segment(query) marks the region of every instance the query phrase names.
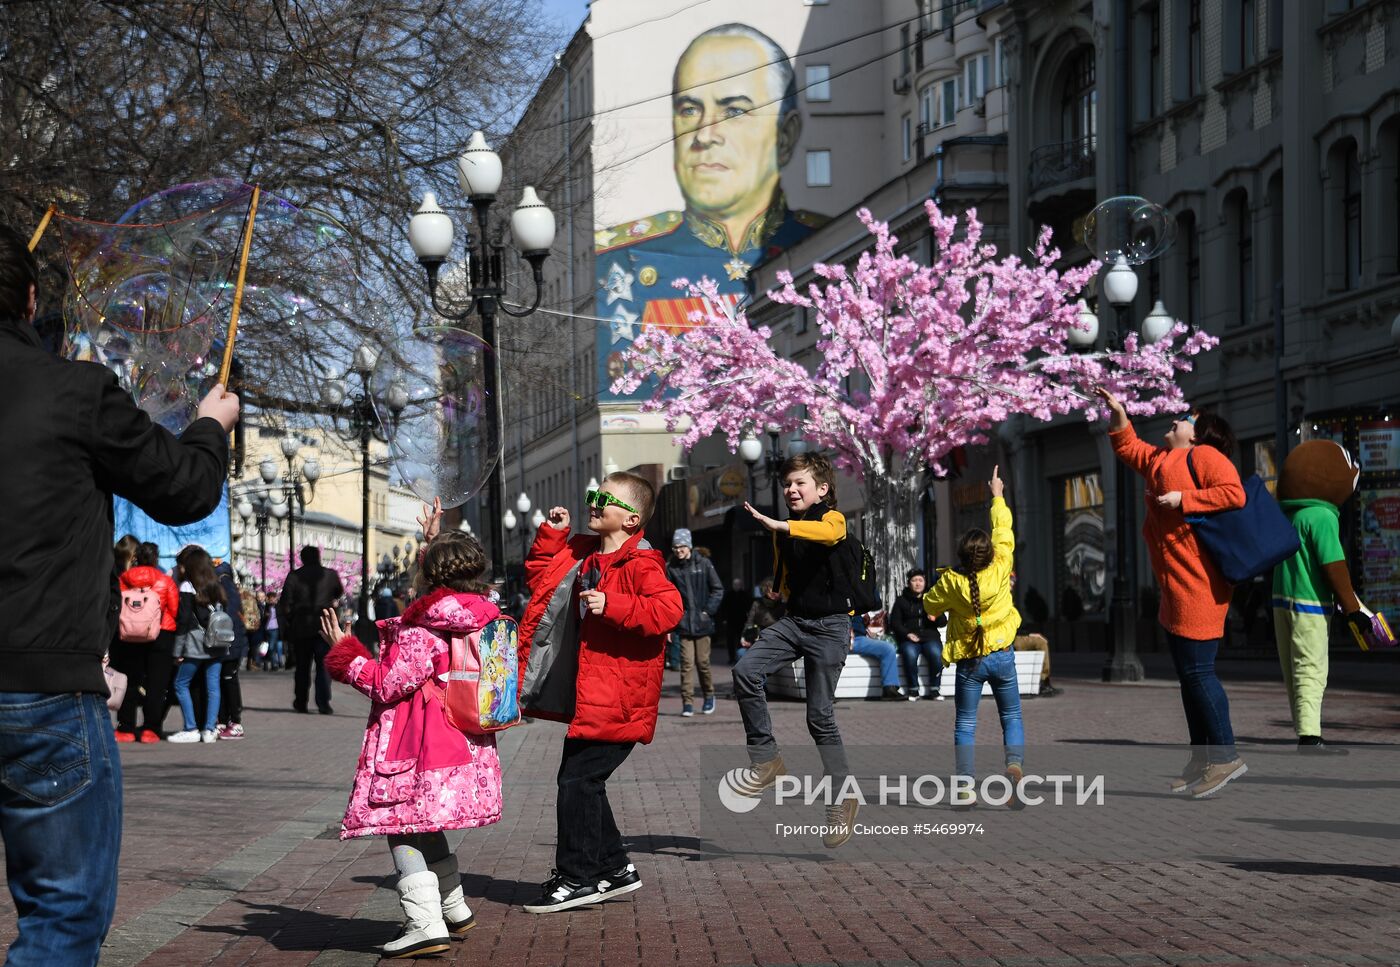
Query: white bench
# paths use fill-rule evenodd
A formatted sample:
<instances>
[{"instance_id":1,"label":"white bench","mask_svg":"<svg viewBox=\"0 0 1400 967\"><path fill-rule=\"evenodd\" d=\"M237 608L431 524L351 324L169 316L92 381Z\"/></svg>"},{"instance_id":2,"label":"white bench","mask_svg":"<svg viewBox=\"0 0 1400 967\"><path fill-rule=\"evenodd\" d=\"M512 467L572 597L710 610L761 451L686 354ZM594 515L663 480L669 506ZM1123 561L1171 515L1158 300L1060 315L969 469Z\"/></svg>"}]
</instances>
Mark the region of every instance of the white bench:
<instances>
[{"instance_id":1,"label":"white bench","mask_svg":"<svg viewBox=\"0 0 1400 967\"><path fill-rule=\"evenodd\" d=\"M848 657L835 691L835 698L877 698L883 693L878 660L873 657L851 653ZM800 659L767 676L766 690L772 696L805 701L804 662ZM1024 694L1038 694L1045 655L1038 651L1026 651L1015 654L1019 693ZM955 691L956 666L950 665L943 669L939 683L939 694L951 698ZM921 689L926 690L930 685L928 664L920 661ZM993 693L990 684L983 684L982 696L989 696Z\"/></svg>"}]
</instances>

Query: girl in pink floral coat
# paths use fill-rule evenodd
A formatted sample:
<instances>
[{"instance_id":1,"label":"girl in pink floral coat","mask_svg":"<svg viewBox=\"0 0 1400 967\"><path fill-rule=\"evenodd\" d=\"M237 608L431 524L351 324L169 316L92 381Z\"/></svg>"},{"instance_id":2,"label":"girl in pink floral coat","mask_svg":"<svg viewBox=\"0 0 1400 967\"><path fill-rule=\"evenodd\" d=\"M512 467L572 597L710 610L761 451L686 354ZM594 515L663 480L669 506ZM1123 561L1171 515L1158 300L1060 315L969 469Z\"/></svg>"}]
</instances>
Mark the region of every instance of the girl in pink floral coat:
<instances>
[{"instance_id":1,"label":"girl in pink floral coat","mask_svg":"<svg viewBox=\"0 0 1400 967\"><path fill-rule=\"evenodd\" d=\"M424 533L431 538L419 560L418 583L427 590L401 617L378 621L382 649L376 662L347 628L340 630L330 609L323 618L323 635L334 645L324 661L332 677L365 693L372 701L366 733L340 838L386 835L399 873L398 890L409 921L400 936L383 948L387 957L410 957L449 949L449 935L462 936L475 922L463 896L456 858L449 850L443 830L484 826L500 819L502 776L494 736L468 736L448 724L441 689L450 664L450 638L472 634L500 613L484 594L485 555L475 538L453 530L436 537L440 509L425 510Z\"/></svg>"}]
</instances>

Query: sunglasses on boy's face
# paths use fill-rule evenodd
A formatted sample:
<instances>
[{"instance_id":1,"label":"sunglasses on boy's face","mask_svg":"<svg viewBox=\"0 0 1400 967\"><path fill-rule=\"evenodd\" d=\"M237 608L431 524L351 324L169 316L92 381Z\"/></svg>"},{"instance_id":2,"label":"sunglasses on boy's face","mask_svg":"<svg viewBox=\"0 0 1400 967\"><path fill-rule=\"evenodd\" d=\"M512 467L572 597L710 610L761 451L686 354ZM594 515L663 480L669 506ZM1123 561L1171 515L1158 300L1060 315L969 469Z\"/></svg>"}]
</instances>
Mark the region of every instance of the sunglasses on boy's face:
<instances>
[{"instance_id":1,"label":"sunglasses on boy's face","mask_svg":"<svg viewBox=\"0 0 1400 967\"><path fill-rule=\"evenodd\" d=\"M630 513L639 513L636 509L609 493L599 490L588 490L585 496L585 504L600 510L605 510L607 506L612 505L617 506Z\"/></svg>"}]
</instances>

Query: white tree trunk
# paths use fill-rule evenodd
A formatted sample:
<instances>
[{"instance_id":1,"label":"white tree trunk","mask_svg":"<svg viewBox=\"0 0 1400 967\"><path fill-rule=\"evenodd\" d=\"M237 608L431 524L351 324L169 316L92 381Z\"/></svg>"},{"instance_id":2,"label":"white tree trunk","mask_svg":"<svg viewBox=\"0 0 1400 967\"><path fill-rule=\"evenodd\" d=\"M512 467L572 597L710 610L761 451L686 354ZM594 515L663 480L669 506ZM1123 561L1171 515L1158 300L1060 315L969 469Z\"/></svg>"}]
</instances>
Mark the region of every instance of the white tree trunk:
<instances>
[{"instance_id":1,"label":"white tree trunk","mask_svg":"<svg viewBox=\"0 0 1400 967\"><path fill-rule=\"evenodd\" d=\"M915 467L907 467L897 460L887 464L895 474L878 474L867 468L864 485L866 495L868 520L866 544L875 561L883 608L889 610L905 585L905 572L918 565L916 517L922 473Z\"/></svg>"}]
</instances>

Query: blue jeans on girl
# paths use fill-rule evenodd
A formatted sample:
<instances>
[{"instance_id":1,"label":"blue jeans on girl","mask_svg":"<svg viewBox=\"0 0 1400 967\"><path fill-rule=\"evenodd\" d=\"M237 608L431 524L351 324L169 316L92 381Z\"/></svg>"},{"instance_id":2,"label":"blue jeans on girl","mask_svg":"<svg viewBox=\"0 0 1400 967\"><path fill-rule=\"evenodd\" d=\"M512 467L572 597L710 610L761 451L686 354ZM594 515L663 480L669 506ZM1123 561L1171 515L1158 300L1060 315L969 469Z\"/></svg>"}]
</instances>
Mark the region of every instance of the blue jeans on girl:
<instances>
[{"instance_id":1,"label":"blue jeans on girl","mask_svg":"<svg viewBox=\"0 0 1400 967\"><path fill-rule=\"evenodd\" d=\"M1220 641L1188 639L1168 632L1167 637L1180 685L1181 695L1194 757L1204 755L1210 763L1230 762L1237 756L1229 713L1228 699L1215 670L1215 663Z\"/></svg>"},{"instance_id":2,"label":"blue jeans on girl","mask_svg":"<svg viewBox=\"0 0 1400 967\"><path fill-rule=\"evenodd\" d=\"M180 663L175 680L175 693L181 708L185 731L198 730L213 731L216 726L220 702L220 681L222 663L211 659L187 659ZM190 683L197 674L203 674L206 690L205 723L202 727L195 724L195 713L190 691Z\"/></svg>"},{"instance_id":3,"label":"blue jeans on girl","mask_svg":"<svg viewBox=\"0 0 1400 967\"><path fill-rule=\"evenodd\" d=\"M1006 764L1021 764L1024 759L1024 733L1014 651L1014 646L974 659L964 659L957 663L955 699L956 709L955 750L958 775L975 777L975 759L974 746L978 709L984 683L990 683L1001 719Z\"/></svg>"}]
</instances>

